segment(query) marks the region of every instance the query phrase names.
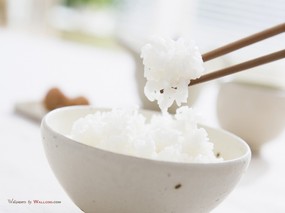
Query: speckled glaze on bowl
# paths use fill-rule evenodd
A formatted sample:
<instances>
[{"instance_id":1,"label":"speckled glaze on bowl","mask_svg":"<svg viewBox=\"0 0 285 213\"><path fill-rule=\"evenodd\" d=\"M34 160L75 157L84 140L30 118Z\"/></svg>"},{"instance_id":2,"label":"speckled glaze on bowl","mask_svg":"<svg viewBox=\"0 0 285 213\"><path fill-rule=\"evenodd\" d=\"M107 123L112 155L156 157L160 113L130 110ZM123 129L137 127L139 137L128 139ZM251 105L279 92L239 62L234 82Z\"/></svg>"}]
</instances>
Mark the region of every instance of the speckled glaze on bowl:
<instances>
[{"instance_id":1,"label":"speckled glaze on bowl","mask_svg":"<svg viewBox=\"0 0 285 213\"><path fill-rule=\"evenodd\" d=\"M70 131L73 121L85 115L102 109L98 109L86 106L60 108L51 112L44 117L41 127L42 138L46 156L55 175L66 192L77 206L86 213L96 212L101 213L185 213L193 212L198 213L208 212L220 204L234 188L247 168L250 160L250 149L244 141L233 135L224 131L205 127L211 139L215 144L215 152L224 158L225 162L206 164L165 162L133 157L102 150L79 143L67 137ZM140 111L146 115L152 115L151 111Z\"/></svg>"}]
</instances>

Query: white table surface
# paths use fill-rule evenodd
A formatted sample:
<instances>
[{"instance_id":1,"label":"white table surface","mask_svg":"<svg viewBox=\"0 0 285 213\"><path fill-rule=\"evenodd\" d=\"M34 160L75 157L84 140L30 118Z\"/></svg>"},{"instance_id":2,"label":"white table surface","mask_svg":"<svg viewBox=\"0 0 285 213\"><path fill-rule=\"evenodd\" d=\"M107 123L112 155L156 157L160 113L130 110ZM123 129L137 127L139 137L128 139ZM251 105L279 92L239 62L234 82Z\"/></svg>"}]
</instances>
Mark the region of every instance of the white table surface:
<instances>
[{"instance_id":1,"label":"white table surface","mask_svg":"<svg viewBox=\"0 0 285 213\"><path fill-rule=\"evenodd\" d=\"M137 95L135 80L135 64L129 54L123 51L91 47L53 39L20 34L6 31L0 28L0 130L1 134L0 145L0 213L55 213L60 212L78 213L82 211L74 205L57 181L50 168L45 157L40 136L39 123L28 119L14 112L14 107L17 102L30 101L41 101L48 89L53 86L57 86L64 90L67 95L83 94L88 97L93 105L100 107L126 106L141 105L140 101ZM266 213L270 212L279 213L285 212L285 130L284 133L266 145L259 156L253 157L248 171L235 189L223 203L215 209L212 213ZM206 119L208 123L214 126L218 126L215 115L215 97L217 89L215 85L209 83L204 89L195 107ZM47 204L28 203L33 200L50 201L58 201L61 203ZM17 201L26 201L26 203L10 204L8 199L13 199Z\"/></svg>"}]
</instances>

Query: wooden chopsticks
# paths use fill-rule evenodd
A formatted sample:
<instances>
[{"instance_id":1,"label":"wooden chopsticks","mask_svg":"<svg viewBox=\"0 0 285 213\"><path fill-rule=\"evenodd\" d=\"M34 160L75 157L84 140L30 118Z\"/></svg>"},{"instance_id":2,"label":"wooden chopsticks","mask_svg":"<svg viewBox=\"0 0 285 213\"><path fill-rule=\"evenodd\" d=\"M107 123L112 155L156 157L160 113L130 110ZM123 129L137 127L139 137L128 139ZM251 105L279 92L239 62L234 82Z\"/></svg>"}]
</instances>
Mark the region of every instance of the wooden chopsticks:
<instances>
[{"instance_id":1,"label":"wooden chopsticks","mask_svg":"<svg viewBox=\"0 0 285 213\"><path fill-rule=\"evenodd\" d=\"M283 23L278 25L260 32L244 38L211 51L202 55L203 61L205 62L221 56L234 51L250 45L268 38L272 37L281 33L285 32L285 23ZM197 79L193 80L189 84L189 86L215 79L221 77L241 71L255 67L264 64L275 61L280 59L285 58L285 48L283 50L276 52L254 59L235 65L212 72L204 75Z\"/></svg>"}]
</instances>

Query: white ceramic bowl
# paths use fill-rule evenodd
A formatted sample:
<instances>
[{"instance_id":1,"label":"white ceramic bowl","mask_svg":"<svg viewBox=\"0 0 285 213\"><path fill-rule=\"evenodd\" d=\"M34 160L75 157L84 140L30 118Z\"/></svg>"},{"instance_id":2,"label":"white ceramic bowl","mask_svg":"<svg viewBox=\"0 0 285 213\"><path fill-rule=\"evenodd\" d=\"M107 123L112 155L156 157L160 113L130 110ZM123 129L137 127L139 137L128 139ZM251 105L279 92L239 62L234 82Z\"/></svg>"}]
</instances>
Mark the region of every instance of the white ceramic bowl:
<instances>
[{"instance_id":1,"label":"white ceramic bowl","mask_svg":"<svg viewBox=\"0 0 285 213\"><path fill-rule=\"evenodd\" d=\"M207 164L165 162L128 156L98 149L75 141L67 137L71 129L73 121L90 113L94 113L97 109L86 106L61 108L51 112L44 117L41 128L43 143L46 155L50 165L55 175L66 192L77 206L86 213L92 212L105 213L165 213L208 212L217 206L234 188L247 168L249 163L251 154L248 145L238 137L224 131L205 127L215 145L215 152L220 154L225 160L224 162ZM140 111L149 116L151 111Z\"/></svg>"},{"instance_id":2,"label":"white ceramic bowl","mask_svg":"<svg viewBox=\"0 0 285 213\"><path fill-rule=\"evenodd\" d=\"M278 136L285 128L285 91L279 88L276 88L271 85L256 84L248 82L241 82L233 81L231 82L221 83L217 99L217 116L221 127L243 138L250 146L253 152L258 153L260 150L263 144L272 140Z\"/></svg>"}]
</instances>

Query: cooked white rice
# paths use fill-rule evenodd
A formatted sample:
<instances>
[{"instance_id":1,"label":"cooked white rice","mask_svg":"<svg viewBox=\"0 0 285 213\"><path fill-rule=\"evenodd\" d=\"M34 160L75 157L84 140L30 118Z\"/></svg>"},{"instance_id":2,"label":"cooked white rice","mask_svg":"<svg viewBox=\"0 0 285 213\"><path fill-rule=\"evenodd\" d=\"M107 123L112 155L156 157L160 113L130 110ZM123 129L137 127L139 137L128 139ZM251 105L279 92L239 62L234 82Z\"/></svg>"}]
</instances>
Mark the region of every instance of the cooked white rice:
<instances>
[{"instance_id":1,"label":"cooked white rice","mask_svg":"<svg viewBox=\"0 0 285 213\"><path fill-rule=\"evenodd\" d=\"M188 85L191 79L199 78L204 70L202 58L198 50L193 41L188 43L181 39L175 41L170 39L157 37L152 40L152 43L144 46L142 50L142 56L145 67L145 77L148 79L145 87L145 95L152 101L157 100L160 107L164 113L155 115L147 122L146 118L136 110L132 110L114 109L108 112L98 112L91 114L79 119L74 123L70 136L73 139L88 145L118 153L139 157L165 161L206 163L223 161L223 158L217 158L213 151L213 143L210 142L205 129L198 127L195 115L192 108L186 107L179 108L174 116L165 113L175 100L179 106L183 102L187 102L188 92Z\"/></svg>"},{"instance_id":2,"label":"cooked white rice","mask_svg":"<svg viewBox=\"0 0 285 213\"><path fill-rule=\"evenodd\" d=\"M164 113L175 101L179 107L183 103L187 103L188 91L188 85L191 79L195 79L201 76L204 70L203 61L199 50L194 41L187 42L181 38L176 41L169 38L153 37L150 43L146 44L142 49L141 56L143 58L144 70L144 75L147 80L144 91L147 98L151 101L157 100L159 106Z\"/></svg>"},{"instance_id":3,"label":"cooked white rice","mask_svg":"<svg viewBox=\"0 0 285 213\"><path fill-rule=\"evenodd\" d=\"M158 114L153 116L150 121L147 122L145 117L136 110L132 110L114 109L108 112L97 112L81 118L75 122L72 128L70 138L88 145L118 153L139 157L165 161L184 162L194 162L205 163L222 161L222 159L216 157L213 151L213 144L208 139L206 131L202 128L198 127L193 109L186 107L181 107L174 116Z\"/></svg>"}]
</instances>

